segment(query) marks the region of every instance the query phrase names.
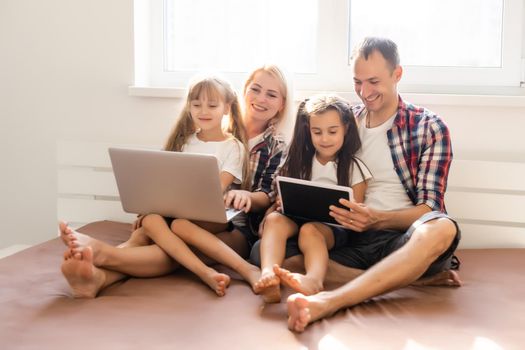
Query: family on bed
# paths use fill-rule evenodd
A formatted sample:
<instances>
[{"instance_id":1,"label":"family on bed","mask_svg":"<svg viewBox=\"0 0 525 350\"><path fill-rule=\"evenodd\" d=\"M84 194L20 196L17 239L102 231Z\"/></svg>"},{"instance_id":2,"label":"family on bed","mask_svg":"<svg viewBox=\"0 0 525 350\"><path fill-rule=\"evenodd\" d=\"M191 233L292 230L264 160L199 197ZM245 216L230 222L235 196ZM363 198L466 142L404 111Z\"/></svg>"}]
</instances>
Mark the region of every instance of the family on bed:
<instances>
[{"instance_id":1,"label":"family on bed","mask_svg":"<svg viewBox=\"0 0 525 350\"><path fill-rule=\"evenodd\" d=\"M293 136L288 148L280 132L290 100L286 78L277 66L267 65L253 71L243 87L244 108L242 112L235 92L225 80L214 77L204 77L191 83L183 110L165 146L165 150L214 154L219 159L221 184L225 194L225 205L245 211L227 225L168 218L155 214L140 216L134 223L130 239L116 247L73 230L64 221L59 224L60 236L68 248L64 255L62 271L76 297L95 297L100 290L126 277L149 277L165 275L182 266L196 274L220 297L226 294L231 277L210 267L216 261L239 273L266 303L281 302L281 284L298 292L287 298L288 328L301 333L312 322L386 292L412 284L460 286L461 282L455 270L458 262L453 255L460 239L459 227L445 212L444 196L452 154L450 134L443 121L429 110L409 104L399 96L397 86L403 74L396 44L388 39L371 37L363 40L352 53L352 65L355 91L363 104L353 106L336 95L317 95L299 103ZM277 174L352 187L355 201L339 200L342 207L330 206L330 214L342 227L294 219L281 214L273 182ZM328 272L346 277L347 283L332 291L323 291L323 283ZM292 272L282 267L299 259L304 265L305 273ZM226 128L221 123L226 114L230 119Z\"/></svg>"}]
</instances>

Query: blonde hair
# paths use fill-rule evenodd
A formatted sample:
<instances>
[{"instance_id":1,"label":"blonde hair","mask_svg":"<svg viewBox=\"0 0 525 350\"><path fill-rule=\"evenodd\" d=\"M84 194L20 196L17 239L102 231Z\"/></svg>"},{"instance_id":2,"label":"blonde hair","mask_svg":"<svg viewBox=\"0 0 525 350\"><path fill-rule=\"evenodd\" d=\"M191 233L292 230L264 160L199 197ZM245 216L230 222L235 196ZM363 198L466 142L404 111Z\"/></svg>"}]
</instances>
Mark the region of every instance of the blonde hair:
<instances>
[{"instance_id":1,"label":"blonde hair","mask_svg":"<svg viewBox=\"0 0 525 350\"><path fill-rule=\"evenodd\" d=\"M190 112L191 101L196 100L204 94L210 98L219 98L225 105L229 106L229 121L223 132L233 138L237 139L240 143L239 147L243 148L241 154L244 154L243 161L243 176L241 188L246 189L250 189L251 183L249 161L247 147L247 134L243 123L240 105L237 95L229 83L222 79L217 77L203 77L205 78L196 79L189 87L184 107L180 113L179 118L165 144L164 149L170 151L181 151L191 135L197 131Z\"/></svg>"},{"instance_id":2,"label":"blonde hair","mask_svg":"<svg viewBox=\"0 0 525 350\"><path fill-rule=\"evenodd\" d=\"M243 93L245 96L249 85L254 81L255 75L261 72L266 72L277 80L279 86L280 92L283 97L283 108L275 115L269 123L275 125L281 128L286 123L287 119L291 118L287 116L291 108L291 104L293 103L293 99L291 97L291 89L289 86L290 84L286 77L283 70L276 65L272 64L267 64L253 70L247 79L244 85Z\"/></svg>"}]
</instances>

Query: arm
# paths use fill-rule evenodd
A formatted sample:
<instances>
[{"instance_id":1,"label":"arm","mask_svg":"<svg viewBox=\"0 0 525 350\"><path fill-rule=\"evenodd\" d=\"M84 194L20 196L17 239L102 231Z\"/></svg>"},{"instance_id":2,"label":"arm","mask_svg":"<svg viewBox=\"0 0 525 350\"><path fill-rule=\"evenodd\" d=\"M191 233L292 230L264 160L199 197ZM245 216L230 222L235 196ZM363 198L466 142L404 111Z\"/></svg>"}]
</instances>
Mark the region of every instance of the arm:
<instances>
[{"instance_id":1,"label":"arm","mask_svg":"<svg viewBox=\"0 0 525 350\"><path fill-rule=\"evenodd\" d=\"M271 203L269 196L264 192L259 191L257 192L251 192L244 190L230 190L224 197L226 207L232 206L236 209L244 208L244 211L247 212L252 211L259 212L267 208Z\"/></svg>"},{"instance_id":2,"label":"arm","mask_svg":"<svg viewBox=\"0 0 525 350\"><path fill-rule=\"evenodd\" d=\"M352 186L351 187L353 191L353 198L354 202L360 203L364 202L367 185L366 181L362 181L362 182L356 184Z\"/></svg>"},{"instance_id":3,"label":"arm","mask_svg":"<svg viewBox=\"0 0 525 350\"><path fill-rule=\"evenodd\" d=\"M411 208L388 211L381 211L372 209L361 203L350 203L346 201L340 201L343 205L352 211L335 207L331 208L331 215L344 226L357 231L364 231L372 229L384 229L405 230L422 215L432 210L444 211L444 196L452 154L449 131L446 126L438 117L430 116L423 120L419 128L427 132L418 139L418 147L411 152L416 153L419 157L412 157L414 164L407 164L413 179L418 179L412 189L415 193L413 200L415 206Z\"/></svg>"},{"instance_id":4,"label":"arm","mask_svg":"<svg viewBox=\"0 0 525 350\"><path fill-rule=\"evenodd\" d=\"M360 232L371 230L389 229L398 230L405 230L423 214L432 210L427 205L423 204L415 206L411 208L391 211L385 211L375 210L362 203L356 203L341 199L340 203L348 209L341 208L334 206L330 206L330 215L335 218L337 222L346 227L355 231Z\"/></svg>"},{"instance_id":5,"label":"arm","mask_svg":"<svg viewBox=\"0 0 525 350\"><path fill-rule=\"evenodd\" d=\"M233 182L235 178L233 175L228 172L224 171L221 171L220 174L220 178L221 188L224 193Z\"/></svg>"}]
</instances>

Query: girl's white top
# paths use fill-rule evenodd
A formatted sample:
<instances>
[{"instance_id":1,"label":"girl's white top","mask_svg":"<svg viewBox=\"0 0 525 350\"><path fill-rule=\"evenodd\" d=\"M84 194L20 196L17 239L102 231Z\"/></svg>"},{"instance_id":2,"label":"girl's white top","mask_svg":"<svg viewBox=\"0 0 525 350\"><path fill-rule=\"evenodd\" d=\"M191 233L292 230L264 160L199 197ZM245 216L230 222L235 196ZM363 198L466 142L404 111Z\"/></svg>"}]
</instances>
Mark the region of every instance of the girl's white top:
<instances>
[{"instance_id":1,"label":"girl's white top","mask_svg":"<svg viewBox=\"0 0 525 350\"><path fill-rule=\"evenodd\" d=\"M240 184L242 181L243 173L244 147L240 141L232 137L224 141L209 141L207 142L199 140L194 133L183 147L182 152L193 153L197 153L214 155L218 158L219 170L221 172L227 172L233 175L235 179L233 183Z\"/></svg>"},{"instance_id":2,"label":"girl's white top","mask_svg":"<svg viewBox=\"0 0 525 350\"><path fill-rule=\"evenodd\" d=\"M319 162L315 155L313 158L311 180L329 184L338 185L337 176L337 164L331 160L324 165ZM364 179L356 165L352 161L350 172L350 186L353 186L357 184L366 180L370 179L372 176L370 172L366 166L359 159L355 159L359 164L364 175Z\"/></svg>"}]
</instances>

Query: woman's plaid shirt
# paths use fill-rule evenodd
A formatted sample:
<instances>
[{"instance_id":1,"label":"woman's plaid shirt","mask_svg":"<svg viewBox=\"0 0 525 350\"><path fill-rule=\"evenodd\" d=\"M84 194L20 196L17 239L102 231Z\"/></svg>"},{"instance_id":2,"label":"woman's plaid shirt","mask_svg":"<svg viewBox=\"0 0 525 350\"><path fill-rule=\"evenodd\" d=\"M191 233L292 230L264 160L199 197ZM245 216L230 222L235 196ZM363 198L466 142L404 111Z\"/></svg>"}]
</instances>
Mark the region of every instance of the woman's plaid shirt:
<instances>
[{"instance_id":1,"label":"woman's plaid shirt","mask_svg":"<svg viewBox=\"0 0 525 350\"><path fill-rule=\"evenodd\" d=\"M264 133L261 141L250 150L250 168L252 172L252 192L260 191L266 193L272 202L275 200L275 192L272 184L274 179L283 163L286 157L287 149L284 139L281 134L278 133L273 125L270 125Z\"/></svg>"}]
</instances>

